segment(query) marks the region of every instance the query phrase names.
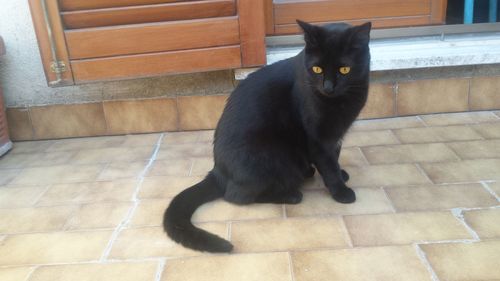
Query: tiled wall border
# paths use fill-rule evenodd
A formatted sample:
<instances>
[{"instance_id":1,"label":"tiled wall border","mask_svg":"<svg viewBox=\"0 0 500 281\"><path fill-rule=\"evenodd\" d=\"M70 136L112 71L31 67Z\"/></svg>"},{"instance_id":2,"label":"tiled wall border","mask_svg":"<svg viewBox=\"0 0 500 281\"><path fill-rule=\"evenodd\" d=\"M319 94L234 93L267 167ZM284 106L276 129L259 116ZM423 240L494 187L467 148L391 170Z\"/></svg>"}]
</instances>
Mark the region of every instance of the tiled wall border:
<instances>
[{"instance_id":1,"label":"tiled wall border","mask_svg":"<svg viewBox=\"0 0 500 281\"><path fill-rule=\"evenodd\" d=\"M36 106L21 108L7 108L7 114L12 140L30 140L109 135L209 129L214 129L228 96L224 95L211 95L209 96L186 96L171 98L139 99L63 105ZM361 114L360 119L380 118L434 113L500 109L500 76L483 76L477 77L428 79L377 83L371 84L369 99L367 105Z\"/></svg>"}]
</instances>

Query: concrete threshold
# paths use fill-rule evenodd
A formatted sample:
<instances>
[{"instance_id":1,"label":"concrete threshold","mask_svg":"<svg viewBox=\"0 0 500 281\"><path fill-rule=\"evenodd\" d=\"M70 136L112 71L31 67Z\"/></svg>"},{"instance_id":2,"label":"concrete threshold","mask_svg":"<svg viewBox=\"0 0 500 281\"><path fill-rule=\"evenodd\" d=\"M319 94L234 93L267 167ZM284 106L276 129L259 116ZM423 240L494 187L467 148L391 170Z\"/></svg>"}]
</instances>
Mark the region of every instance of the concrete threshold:
<instances>
[{"instance_id":1,"label":"concrete threshold","mask_svg":"<svg viewBox=\"0 0 500 281\"><path fill-rule=\"evenodd\" d=\"M480 33L478 34L466 34L448 35L444 37L436 36L405 38L383 39L372 40L370 44L371 54L372 58L371 63L371 71L378 71L442 67L472 65L495 64L500 62L500 33ZM303 46L286 46L282 47L268 47L267 52L267 63L270 64L296 55L302 50ZM235 80L243 80L251 73L259 68L250 68L248 69L235 69Z\"/></svg>"}]
</instances>

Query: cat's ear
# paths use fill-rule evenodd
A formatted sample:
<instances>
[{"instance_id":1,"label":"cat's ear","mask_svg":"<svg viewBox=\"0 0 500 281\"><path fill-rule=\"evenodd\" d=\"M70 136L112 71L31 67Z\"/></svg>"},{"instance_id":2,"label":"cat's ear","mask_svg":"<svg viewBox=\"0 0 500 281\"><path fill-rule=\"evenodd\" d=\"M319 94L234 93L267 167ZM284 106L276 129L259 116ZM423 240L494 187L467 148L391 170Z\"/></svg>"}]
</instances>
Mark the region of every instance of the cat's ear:
<instances>
[{"instance_id":1,"label":"cat's ear","mask_svg":"<svg viewBox=\"0 0 500 281\"><path fill-rule=\"evenodd\" d=\"M319 27L297 19L296 21L300 27L301 27L304 32L304 39L306 43L306 47L311 48L315 48L319 47L319 42L321 35L321 28Z\"/></svg>"},{"instance_id":2,"label":"cat's ear","mask_svg":"<svg viewBox=\"0 0 500 281\"><path fill-rule=\"evenodd\" d=\"M353 45L358 46L367 46L369 42L370 38L370 33L372 24L370 23L372 22L368 22L361 25L352 27L351 29L352 35Z\"/></svg>"}]
</instances>

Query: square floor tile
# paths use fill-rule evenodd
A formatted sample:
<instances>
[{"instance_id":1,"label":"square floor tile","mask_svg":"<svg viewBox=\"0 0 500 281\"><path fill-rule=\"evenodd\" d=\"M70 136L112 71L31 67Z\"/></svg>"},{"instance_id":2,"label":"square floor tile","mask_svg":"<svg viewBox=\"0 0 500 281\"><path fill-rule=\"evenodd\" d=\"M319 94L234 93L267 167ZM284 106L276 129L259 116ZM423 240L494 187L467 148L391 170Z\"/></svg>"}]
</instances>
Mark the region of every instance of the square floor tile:
<instances>
[{"instance_id":1,"label":"square floor tile","mask_svg":"<svg viewBox=\"0 0 500 281\"><path fill-rule=\"evenodd\" d=\"M141 175L145 169L148 162L114 162L106 166L100 175L99 174L98 180L112 180L128 178L133 178L137 179Z\"/></svg>"},{"instance_id":2,"label":"square floor tile","mask_svg":"<svg viewBox=\"0 0 500 281\"><path fill-rule=\"evenodd\" d=\"M497 117L491 112L465 112L461 113L457 113L437 114L423 115L419 117L429 126L446 126L453 125L472 124L486 122L490 122L499 121L498 115Z\"/></svg>"},{"instance_id":3,"label":"square floor tile","mask_svg":"<svg viewBox=\"0 0 500 281\"><path fill-rule=\"evenodd\" d=\"M409 117L387 118L383 119L361 120L354 122L351 128L352 131L369 130L381 130L394 129L407 128L420 127L424 127L425 125L422 120L414 116Z\"/></svg>"},{"instance_id":4,"label":"square floor tile","mask_svg":"<svg viewBox=\"0 0 500 281\"><path fill-rule=\"evenodd\" d=\"M27 168L23 169L15 178L11 183L17 185L32 185L49 184L62 183L85 182L96 180L97 176L103 170L104 164L95 164L93 165L62 165L45 167Z\"/></svg>"},{"instance_id":5,"label":"square floor tile","mask_svg":"<svg viewBox=\"0 0 500 281\"><path fill-rule=\"evenodd\" d=\"M228 281L232 280L245 281L251 281L255 280L264 281L292 281L289 264L288 254L284 253L268 253L264 254L253 254L205 257L201 257L186 259L174 260L167 262L161 281L173 281L200 280L200 276L205 281Z\"/></svg>"},{"instance_id":6,"label":"square floor tile","mask_svg":"<svg viewBox=\"0 0 500 281\"><path fill-rule=\"evenodd\" d=\"M189 176L192 167L193 161L190 159L172 159L174 160L155 161L148 172L147 176Z\"/></svg>"},{"instance_id":7,"label":"square floor tile","mask_svg":"<svg viewBox=\"0 0 500 281\"><path fill-rule=\"evenodd\" d=\"M465 220L470 227L478 234L481 239L500 238L500 208L495 209L473 210L463 212Z\"/></svg>"},{"instance_id":8,"label":"square floor tile","mask_svg":"<svg viewBox=\"0 0 500 281\"><path fill-rule=\"evenodd\" d=\"M75 204L97 202L128 201L132 200L133 194L138 184L138 181L130 179L123 180L105 181L95 182L62 184L51 185L36 204L44 206L63 204Z\"/></svg>"},{"instance_id":9,"label":"square floor tile","mask_svg":"<svg viewBox=\"0 0 500 281\"><path fill-rule=\"evenodd\" d=\"M281 204L260 204L240 205L232 204L221 199L219 200L207 203L198 208L194 214L192 220L196 222L215 221L224 221L247 220L265 219L274 218L281 218L283 215L283 209Z\"/></svg>"},{"instance_id":10,"label":"square floor tile","mask_svg":"<svg viewBox=\"0 0 500 281\"><path fill-rule=\"evenodd\" d=\"M65 281L69 280L88 281L110 281L114 280L127 281L135 281L139 280L144 281L154 281L158 266L158 262L119 262L121 263L91 264L65 265L49 266L43 266L36 269L29 280L32 281Z\"/></svg>"},{"instance_id":11,"label":"square floor tile","mask_svg":"<svg viewBox=\"0 0 500 281\"><path fill-rule=\"evenodd\" d=\"M429 179L413 164L395 164L391 165L375 165L360 167L345 167L350 176L349 182L346 184L352 187L371 187L400 185L423 184L430 183Z\"/></svg>"},{"instance_id":12,"label":"square floor tile","mask_svg":"<svg viewBox=\"0 0 500 281\"><path fill-rule=\"evenodd\" d=\"M345 222L354 246L376 246L385 245L408 244L421 241L436 241L445 240L468 239L472 238L463 225L449 212L423 212L419 213L404 213L390 214L370 215L348 216L344 217Z\"/></svg>"},{"instance_id":13,"label":"square floor tile","mask_svg":"<svg viewBox=\"0 0 500 281\"><path fill-rule=\"evenodd\" d=\"M398 281L402 280L409 281L415 281L432 280L429 273L419 259L414 248L410 246L403 246L393 247L376 247L321 251L299 252L292 254L293 269L296 281L322 281L339 280L362 281L371 280Z\"/></svg>"},{"instance_id":14,"label":"square floor tile","mask_svg":"<svg viewBox=\"0 0 500 281\"><path fill-rule=\"evenodd\" d=\"M102 228L104 229L117 227L124 219L129 211L132 207L132 203L94 203L80 206L73 216L67 221L65 228L71 230L97 229Z\"/></svg>"},{"instance_id":15,"label":"square floor tile","mask_svg":"<svg viewBox=\"0 0 500 281\"><path fill-rule=\"evenodd\" d=\"M500 158L500 139L493 140L481 140L477 141L457 142L446 144L450 147L458 154L460 158L465 159L495 158Z\"/></svg>"},{"instance_id":16,"label":"square floor tile","mask_svg":"<svg viewBox=\"0 0 500 281\"><path fill-rule=\"evenodd\" d=\"M12 268L1 268L0 271L0 280L5 281L25 281L33 270L33 268L31 267L14 267Z\"/></svg>"},{"instance_id":17,"label":"square floor tile","mask_svg":"<svg viewBox=\"0 0 500 281\"><path fill-rule=\"evenodd\" d=\"M470 126L476 131L483 137L487 139L496 139L500 138L500 122L495 122L497 123L486 123L475 125Z\"/></svg>"},{"instance_id":18,"label":"square floor tile","mask_svg":"<svg viewBox=\"0 0 500 281\"><path fill-rule=\"evenodd\" d=\"M379 146L363 147L362 150L368 161L372 164L390 164L403 163L426 162L437 162L459 160L456 154L444 144L440 143L433 143L429 144L411 144L401 145Z\"/></svg>"},{"instance_id":19,"label":"square floor tile","mask_svg":"<svg viewBox=\"0 0 500 281\"><path fill-rule=\"evenodd\" d=\"M383 130L379 131L350 131L346 134L342 144L343 147L360 146L371 146L378 145L397 144L401 143L398 140L390 130Z\"/></svg>"},{"instance_id":20,"label":"square floor tile","mask_svg":"<svg viewBox=\"0 0 500 281\"><path fill-rule=\"evenodd\" d=\"M488 192L485 190L481 184L453 184L451 185L430 185L406 187L393 187L385 188L388 195L397 211L418 211L447 209L458 208L462 208L485 207L497 205L498 201Z\"/></svg>"},{"instance_id":21,"label":"square floor tile","mask_svg":"<svg viewBox=\"0 0 500 281\"><path fill-rule=\"evenodd\" d=\"M47 190L47 186L22 187L11 187L5 186L0 188L0 208L9 208L28 207L33 206L40 196Z\"/></svg>"},{"instance_id":22,"label":"square floor tile","mask_svg":"<svg viewBox=\"0 0 500 281\"><path fill-rule=\"evenodd\" d=\"M470 127L466 126L445 126L443 127L410 128L394 130L394 133L402 143L418 143L441 142L456 141L473 140L484 139L477 132Z\"/></svg>"},{"instance_id":23,"label":"square floor tile","mask_svg":"<svg viewBox=\"0 0 500 281\"><path fill-rule=\"evenodd\" d=\"M182 177L174 176L156 176L154 177L146 177L143 182L140 189L139 194L138 193L139 198L148 199L171 198L173 197L185 189L190 187L202 181L205 178L202 176Z\"/></svg>"},{"instance_id":24,"label":"square floor tile","mask_svg":"<svg viewBox=\"0 0 500 281\"><path fill-rule=\"evenodd\" d=\"M5 185L11 182L21 171L21 169L0 169L0 186Z\"/></svg>"},{"instance_id":25,"label":"square floor tile","mask_svg":"<svg viewBox=\"0 0 500 281\"><path fill-rule=\"evenodd\" d=\"M465 182L488 180L495 180L500 179L500 159L478 159L476 160L466 160L458 162L428 163L421 164L422 168L434 183L442 183Z\"/></svg>"},{"instance_id":26,"label":"square floor tile","mask_svg":"<svg viewBox=\"0 0 500 281\"><path fill-rule=\"evenodd\" d=\"M0 265L44 264L51 263L64 263L90 261L98 260L110 239L112 231L94 231L92 232L62 232L48 233L26 234L9 236L0 243L0 251L3 255L0 255Z\"/></svg>"},{"instance_id":27,"label":"square floor tile","mask_svg":"<svg viewBox=\"0 0 500 281\"><path fill-rule=\"evenodd\" d=\"M454 281L469 280L498 280L500 273L500 268L497 261L500 260L500 241L487 241L489 242L467 243L433 244L421 245L430 263L440 280Z\"/></svg>"},{"instance_id":28,"label":"square floor tile","mask_svg":"<svg viewBox=\"0 0 500 281\"><path fill-rule=\"evenodd\" d=\"M332 248L345 248L349 247L347 237L340 217L319 218L315 217L309 218L296 218L240 222L233 222L231 228L231 240L234 246L234 251L239 252L250 252L283 251L303 249Z\"/></svg>"},{"instance_id":29,"label":"square floor tile","mask_svg":"<svg viewBox=\"0 0 500 281\"><path fill-rule=\"evenodd\" d=\"M0 209L0 217L2 218L0 221L0 233L20 233L44 231L53 231L62 230L68 220L76 210L77 206L59 206L57 207L22 208L8 209Z\"/></svg>"}]
</instances>

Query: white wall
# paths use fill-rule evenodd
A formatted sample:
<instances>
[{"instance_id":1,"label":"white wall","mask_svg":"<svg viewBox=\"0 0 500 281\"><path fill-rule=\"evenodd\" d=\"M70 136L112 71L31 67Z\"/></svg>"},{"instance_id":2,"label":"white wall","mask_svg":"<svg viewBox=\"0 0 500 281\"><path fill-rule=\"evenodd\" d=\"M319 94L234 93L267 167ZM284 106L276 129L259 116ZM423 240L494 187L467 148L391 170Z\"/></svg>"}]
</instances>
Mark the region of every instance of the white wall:
<instances>
[{"instance_id":1,"label":"white wall","mask_svg":"<svg viewBox=\"0 0 500 281\"><path fill-rule=\"evenodd\" d=\"M198 74L193 74L103 83L96 83L79 86L52 88L48 87L45 78L29 9L28 0L0 0L0 35L4 39L8 54L0 59L0 82L2 86L7 106L16 107L35 105L71 103L77 103L117 99L142 98L182 95L203 95L229 93L233 87L232 71L222 71Z\"/></svg>"}]
</instances>

